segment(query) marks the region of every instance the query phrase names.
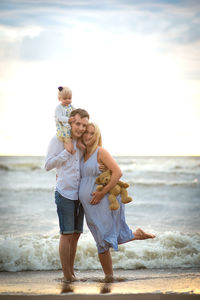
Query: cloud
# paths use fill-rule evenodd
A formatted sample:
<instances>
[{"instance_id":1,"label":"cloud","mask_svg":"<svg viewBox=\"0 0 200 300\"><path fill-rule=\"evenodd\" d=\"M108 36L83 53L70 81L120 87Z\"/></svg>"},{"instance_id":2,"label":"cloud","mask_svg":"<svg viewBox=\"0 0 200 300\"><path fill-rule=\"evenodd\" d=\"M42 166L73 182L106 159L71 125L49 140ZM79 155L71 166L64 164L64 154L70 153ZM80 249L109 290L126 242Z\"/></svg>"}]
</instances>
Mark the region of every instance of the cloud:
<instances>
[{"instance_id":1,"label":"cloud","mask_svg":"<svg viewBox=\"0 0 200 300\"><path fill-rule=\"evenodd\" d=\"M199 49L200 33L200 5L199 1L191 0L190 2L182 0L172 1L126 0L101 1L93 0L77 0L70 1L60 0L56 1L46 0L39 1L35 0L1 0L0 5L0 39L1 43L0 60L7 60L18 59L27 61L48 60L63 58L61 59L68 60L73 53L84 59L82 51L97 51L96 56L100 55L101 50L107 48L108 56L116 45L116 38L123 51L122 56L126 54L126 49L129 45L129 41L125 37L132 41L132 45L136 44L139 37L145 39L150 43L154 43L154 50L164 55L173 53L183 57L183 52L186 58L197 62L187 75L191 77L199 76L198 72L200 56L199 51L193 51ZM98 45L100 50L93 44L94 42ZM190 55L191 51L195 56Z\"/></svg>"},{"instance_id":2,"label":"cloud","mask_svg":"<svg viewBox=\"0 0 200 300\"><path fill-rule=\"evenodd\" d=\"M35 117L37 115L38 133L43 141L46 131L50 134L55 130L53 115L54 107L57 103L57 85L68 83L73 91L73 100L76 107L86 107L96 122L100 124L109 145L113 143L110 139L108 128L119 136L123 136L124 127L129 129L138 136L136 144L140 145L141 137L145 139L147 134L146 129L153 132L159 127L161 136L166 132L175 136L180 127L183 131L188 128L188 123L195 126L192 100L199 112L199 94L200 62L199 15L200 9L197 1L187 1L115 0L91 0L85 1L77 0L39 0L0 0L0 40L1 44L0 53L1 100L4 105L2 109L5 113L1 120L16 118L17 132L24 134L21 129L26 122L30 124L25 130L33 129L31 136L35 134ZM127 111L123 123L121 119L124 106ZM47 127L42 134L40 126L43 122ZM158 136L151 133L148 138L154 138L156 144ZM4 128L8 135L12 135L12 130ZM183 80L184 75L186 79L199 79L197 80ZM115 110L111 117L113 106ZM7 123L1 121L3 126ZM191 112L188 118L189 108Z\"/></svg>"},{"instance_id":3,"label":"cloud","mask_svg":"<svg viewBox=\"0 0 200 300\"><path fill-rule=\"evenodd\" d=\"M162 0L158 1L137 0L133 2L129 0L98 1L93 0L53 1L48 0L38 1L3 0L0 4L0 12L1 24L8 26L15 26L19 27L30 26L40 26L45 28L70 27L79 22L83 25L87 23L107 31L112 31L118 34L126 32L132 32L147 35L160 35L169 42L181 44L189 43L200 40L200 2L192 0L188 3L188 1L166 1Z\"/></svg>"},{"instance_id":4,"label":"cloud","mask_svg":"<svg viewBox=\"0 0 200 300\"><path fill-rule=\"evenodd\" d=\"M55 30L47 30L49 31L44 31L39 34L38 36L34 37L26 36L23 40L20 47L20 58L23 60L49 60L59 58L61 54L65 56L67 51L63 34L63 33L60 32ZM66 49L65 51L62 50Z\"/></svg>"},{"instance_id":5,"label":"cloud","mask_svg":"<svg viewBox=\"0 0 200 300\"><path fill-rule=\"evenodd\" d=\"M14 27L2 25L0 25L0 39L1 43L0 52L0 61L4 61L2 62L16 60L20 58L20 52L21 46L26 38L33 39L34 39L34 37L38 36L42 30L41 28L37 26L23 27Z\"/></svg>"},{"instance_id":6,"label":"cloud","mask_svg":"<svg viewBox=\"0 0 200 300\"><path fill-rule=\"evenodd\" d=\"M133 30L136 32L150 34L156 32L162 32L175 28L175 24L178 26L184 24L190 25L199 24L200 5L198 1L172 1L157 1L137 0L133 1L127 0L116 0L110 1L104 0L100 1L90 0L91 1L79 0L67 1L63 0L57 1L46 0L41 1L5 0L0 3L1 10L0 15L2 24L20 26L31 24L33 25L38 24L50 27L54 26L67 25L74 19L83 22L90 22L103 28L107 27L108 30L114 27L118 30L121 28L126 30L128 29Z\"/></svg>"}]
</instances>

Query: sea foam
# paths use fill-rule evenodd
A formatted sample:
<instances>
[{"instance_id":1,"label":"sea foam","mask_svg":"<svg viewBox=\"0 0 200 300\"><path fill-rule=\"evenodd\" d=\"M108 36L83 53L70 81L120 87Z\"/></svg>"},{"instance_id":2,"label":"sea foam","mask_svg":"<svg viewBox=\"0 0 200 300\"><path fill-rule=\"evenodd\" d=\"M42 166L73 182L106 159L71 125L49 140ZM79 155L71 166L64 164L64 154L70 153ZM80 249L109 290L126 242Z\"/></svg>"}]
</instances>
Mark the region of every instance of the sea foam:
<instances>
[{"instance_id":1,"label":"sea foam","mask_svg":"<svg viewBox=\"0 0 200 300\"><path fill-rule=\"evenodd\" d=\"M156 238L152 240L138 241L130 242L119 246L119 251L112 251L113 264L114 268L129 269L152 268L179 268L200 267L200 234L186 234L179 232L165 232L156 235ZM6 236L0 238L0 271L10 271L12 272L26 270L52 270L61 269L58 251L59 238L59 234L51 234L47 235ZM96 249L95 243L90 233L86 233L81 235L78 246L75 264L75 268L80 270L97 269L101 269Z\"/></svg>"}]
</instances>

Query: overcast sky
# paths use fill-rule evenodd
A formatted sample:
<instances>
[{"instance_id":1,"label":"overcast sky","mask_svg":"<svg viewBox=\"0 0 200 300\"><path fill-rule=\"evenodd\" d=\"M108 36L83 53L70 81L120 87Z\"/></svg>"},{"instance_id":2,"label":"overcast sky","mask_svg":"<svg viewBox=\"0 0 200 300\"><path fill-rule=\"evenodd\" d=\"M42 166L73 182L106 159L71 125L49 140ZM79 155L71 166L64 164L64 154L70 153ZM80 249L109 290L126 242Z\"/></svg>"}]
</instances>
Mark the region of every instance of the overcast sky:
<instances>
[{"instance_id":1,"label":"overcast sky","mask_svg":"<svg viewBox=\"0 0 200 300\"><path fill-rule=\"evenodd\" d=\"M113 155L200 155L199 133L200 129L200 0L179 1L143 0L84 0L25 1L19 0L0 0L0 142L1 146L0 154L44 155L50 138L55 134L54 109L59 103L57 96L57 86L67 84L73 91L73 106L87 109L91 116L91 120L98 123L102 131L104 145Z\"/></svg>"}]
</instances>

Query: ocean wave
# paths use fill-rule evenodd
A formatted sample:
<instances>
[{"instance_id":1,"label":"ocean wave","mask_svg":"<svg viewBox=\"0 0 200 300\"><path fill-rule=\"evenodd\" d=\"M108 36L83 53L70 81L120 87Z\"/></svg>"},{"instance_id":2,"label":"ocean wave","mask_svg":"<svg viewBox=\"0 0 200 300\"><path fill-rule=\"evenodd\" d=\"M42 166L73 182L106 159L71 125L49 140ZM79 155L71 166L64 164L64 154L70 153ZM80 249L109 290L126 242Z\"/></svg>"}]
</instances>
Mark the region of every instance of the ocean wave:
<instances>
[{"instance_id":1,"label":"ocean wave","mask_svg":"<svg viewBox=\"0 0 200 300\"><path fill-rule=\"evenodd\" d=\"M129 159L123 160L116 159L117 163L122 167L125 166L125 168L128 164L128 166L132 166L134 169L134 167L136 163L136 161L132 160L127 160Z\"/></svg>"},{"instance_id":2,"label":"ocean wave","mask_svg":"<svg viewBox=\"0 0 200 300\"><path fill-rule=\"evenodd\" d=\"M116 252L112 251L113 264L114 268L128 269L153 268L179 268L200 267L200 234L187 234L179 232L166 232L161 234L157 234L156 238L152 240L142 241L135 241L119 246L119 251ZM59 235L33 235L21 237L19 236L5 236L0 238L0 271L8 271L13 272L25 270L52 270L61 269L58 251ZM101 269L97 254L95 243L90 233L82 234L78 246L75 264L75 268L80 270L97 269Z\"/></svg>"},{"instance_id":3,"label":"ocean wave","mask_svg":"<svg viewBox=\"0 0 200 300\"><path fill-rule=\"evenodd\" d=\"M43 166L38 164L32 163L17 163L13 164L0 164L0 170L5 171L25 171L30 170L32 171L41 169L45 168Z\"/></svg>"},{"instance_id":4,"label":"ocean wave","mask_svg":"<svg viewBox=\"0 0 200 300\"><path fill-rule=\"evenodd\" d=\"M200 181L196 178L191 181L179 181L151 180L147 181L143 180L137 180L137 179L133 181L131 180L127 180L127 183L128 181L130 187L137 187L135 186L142 187L165 187L169 186L173 187L177 186L182 187L193 187L198 186L200 185ZM28 183L23 184L23 183L12 185L6 186L2 186L1 188L1 192L10 192L8 193L14 192L18 193L25 192L25 193L29 192L39 192L43 193L47 192L51 192L55 190L55 185L53 181L51 185L49 182L45 184L41 183L36 184L32 183L28 184Z\"/></svg>"},{"instance_id":5,"label":"ocean wave","mask_svg":"<svg viewBox=\"0 0 200 300\"><path fill-rule=\"evenodd\" d=\"M24 186L26 187L21 186L17 187L18 186L14 186L10 187L12 186L5 187L7 186L1 187L1 192L7 192L12 193L10 192L19 193L24 192L28 193L33 192L39 192L43 193L48 192L46 193L51 192L55 190L55 187L53 186L47 187L35 186L31 185L33 186Z\"/></svg>"},{"instance_id":6,"label":"ocean wave","mask_svg":"<svg viewBox=\"0 0 200 300\"><path fill-rule=\"evenodd\" d=\"M0 170L8 171L9 169L10 168L6 165L2 164L0 164Z\"/></svg>"},{"instance_id":7,"label":"ocean wave","mask_svg":"<svg viewBox=\"0 0 200 300\"><path fill-rule=\"evenodd\" d=\"M132 173L135 176L140 177L144 174L149 177L154 178L154 177L179 176L179 177L184 176L191 176L195 177L196 176L200 176L200 171L198 170L182 170L184 169L178 170L143 170L141 171L135 170L132 168L122 168L123 174L128 174L130 177Z\"/></svg>"},{"instance_id":8,"label":"ocean wave","mask_svg":"<svg viewBox=\"0 0 200 300\"><path fill-rule=\"evenodd\" d=\"M186 186L184 187L195 186L200 185L200 181L196 178L190 181L173 181L167 180L169 181L163 180L157 180L141 181L143 180L128 181L129 185L132 186L137 186L148 187L152 186L154 187L159 186L157 187L168 186Z\"/></svg>"},{"instance_id":9,"label":"ocean wave","mask_svg":"<svg viewBox=\"0 0 200 300\"><path fill-rule=\"evenodd\" d=\"M179 169L177 170L182 169L187 169L185 170L189 169L191 170L194 169L199 169L200 168L200 164L198 163L195 165L190 166L182 165L176 165L171 169Z\"/></svg>"}]
</instances>

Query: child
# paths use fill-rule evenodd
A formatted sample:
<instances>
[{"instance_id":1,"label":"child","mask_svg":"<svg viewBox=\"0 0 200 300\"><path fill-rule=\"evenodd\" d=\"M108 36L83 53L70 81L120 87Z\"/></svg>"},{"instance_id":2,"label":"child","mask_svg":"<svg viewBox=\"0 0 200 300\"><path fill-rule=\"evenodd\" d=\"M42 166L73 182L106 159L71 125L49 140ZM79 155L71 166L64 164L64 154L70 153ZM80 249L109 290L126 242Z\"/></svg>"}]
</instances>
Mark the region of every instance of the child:
<instances>
[{"instance_id":1,"label":"child","mask_svg":"<svg viewBox=\"0 0 200 300\"><path fill-rule=\"evenodd\" d=\"M56 134L59 140L63 142L64 144L65 149L72 154L76 153L75 152L72 142L71 135L71 127L69 123L69 119L72 123L73 121L73 116L71 119L70 116L71 113L74 108L71 104L72 100L72 92L69 87L64 86L64 87L60 86L59 88L58 86L58 98L61 103L56 107L55 112L55 116L57 133ZM81 140L77 140L77 146L84 151L85 147Z\"/></svg>"}]
</instances>

